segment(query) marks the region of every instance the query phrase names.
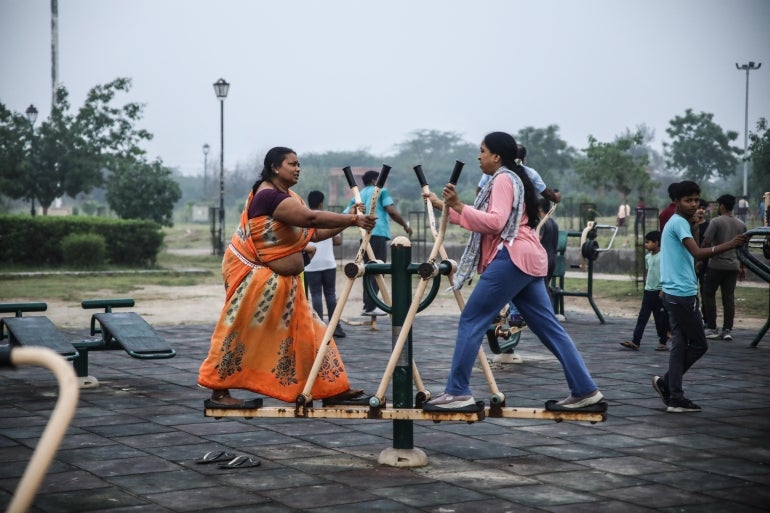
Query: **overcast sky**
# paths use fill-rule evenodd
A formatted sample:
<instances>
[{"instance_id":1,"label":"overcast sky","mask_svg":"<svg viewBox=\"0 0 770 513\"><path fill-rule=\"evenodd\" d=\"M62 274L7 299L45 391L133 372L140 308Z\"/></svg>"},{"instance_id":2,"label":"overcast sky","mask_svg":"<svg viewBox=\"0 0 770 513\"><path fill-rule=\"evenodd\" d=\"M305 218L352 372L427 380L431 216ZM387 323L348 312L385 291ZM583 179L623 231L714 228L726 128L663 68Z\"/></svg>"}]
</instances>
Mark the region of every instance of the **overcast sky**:
<instances>
[{"instance_id":1,"label":"overcast sky","mask_svg":"<svg viewBox=\"0 0 770 513\"><path fill-rule=\"evenodd\" d=\"M136 101L146 104L141 126L154 134L147 153L186 174L202 174L204 142L211 145L209 161L218 161L220 133L219 106L211 84L221 77L232 83L225 105L225 168L263 157L267 148L283 144L302 152L365 149L385 155L417 129L452 130L474 144L489 131L560 125L562 138L577 148L584 148L589 134L604 142L643 123L655 130L658 148L670 119L690 108L715 114L715 122L740 134L737 144L743 146L746 73L735 68L736 63L762 62L762 68L750 73L749 129L761 115L770 119L770 0L389 0L385 1L291 0L59 0L59 78L69 91L72 107L80 107L89 88L121 76L133 79L131 94L119 96L119 102ZM50 0L0 0L0 103L21 112L32 102L46 118L51 102Z\"/></svg>"}]
</instances>

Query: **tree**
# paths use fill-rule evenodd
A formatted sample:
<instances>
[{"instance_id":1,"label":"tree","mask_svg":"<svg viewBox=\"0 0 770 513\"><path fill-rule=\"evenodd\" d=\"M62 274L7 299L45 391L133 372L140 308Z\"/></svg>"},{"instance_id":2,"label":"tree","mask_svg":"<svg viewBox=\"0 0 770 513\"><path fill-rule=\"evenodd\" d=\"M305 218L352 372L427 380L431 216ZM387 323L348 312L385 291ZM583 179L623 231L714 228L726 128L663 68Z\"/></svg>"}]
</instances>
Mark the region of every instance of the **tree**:
<instances>
[{"instance_id":1,"label":"tree","mask_svg":"<svg viewBox=\"0 0 770 513\"><path fill-rule=\"evenodd\" d=\"M616 190L626 197L635 189L642 192L651 189L652 181L647 171L648 155L634 150L643 143L643 135L640 131L634 134L616 137L614 142L607 143L599 142L592 136L588 137L589 146L583 150L587 158L579 160L575 163L575 171L590 185L601 188Z\"/></svg>"},{"instance_id":2,"label":"tree","mask_svg":"<svg viewBox=\"0 0 770 513\"><path fill-rule=\"evenodd\" d=\"M118 92L127 92L130 88L130 79L119 78L107 84L96 86L89 91L84 104L75 116L69 113L68 93L64 87L58 88L50 117L35 128L20 114L11 113L0 103L0 181L3 193L15 199L38 199L45 215L53 200L66 194L73 197L103 184L103 169L116 168L122 161L135 162L142 160L145 152L139 146L140 142L153 138L149 132L133 127L142 118L142 106L137 103L129 103L121 107L111 105Z\"/></svg>"},{"instance_id":3,"label":"tree","mask_svg":"<svg viewBox=\"0 0 770 513\"><path fill-rule=\"evenodd\" d=\"M545 128L535 128L528 125L513 136L517 142L525 146L527 151L526 163L536 169L549 187L558 189L558 179L564 171L572 168L578 152L558 135L559 125L550 125Z\"/></svg>"},{"instance_id":4,"label":"tree","mask_svg":"<svg viewBox=\"0 0 770 513\"><path fill-rule=\"evenodd\" d=\"M738 163L738 157L742 152L738 147L729 145L739 136L736 131L725 131L713 121L713 114L702 112L696 115L691 109L687 109L684 116L677 116L670 121L670 127L665 130L673 142L663 144L668 166L682 173L683 177L699 183L703 183L714 177L726 178L734 174Z\"/></svg>"},{"instance_id":5,"label":"tree","mask_svg":"<svg viewBox=\"0 0 770 513\"><path fill-rule=\"evenodd\" d=\"M756 133L750 131L749 138L751 142L748 148L750 152L749 158L752 165L752 173L751 180L755 191L767 191L767 185L770 181L770 129L766 118L760 118L757 123Z\"/></svg>"},{"instance_id":6,"label":"tree","mask_svg":"<svg viewBox=\"0 0 770 513\"><path fill-rule=\"evenodd\" d=\"M160 160L150 163L144 161L124 159L121 164L113 170L107 182L107 191L106 198L111 209L115 211L118 216L125 219L149 219L166 226L173 226L173 209L175 204L182 196L181 189L177 183L172 177L172 171L164 166Z\"/></svg>"},{"instance_id":7,"label":"tree","mask_svg":"<svg viewBox=\"0 0 770 513\"><path fill-rule=\"evenodd\" d=\"M413 200L414 206L422 202L419 192L419 186L413 171L413 166L421 165L426 178L431 186L431 190L440 194L441 187L448 182L456 160L466 163L458 183L463 201L472 202L480 175L477 165L478 143L468 143L458 133L433 130L421 129L411 133L409 139L397 145L397 153L387 160L394 167L387 184L394 197Z\"/></svg>"}]
</instances>

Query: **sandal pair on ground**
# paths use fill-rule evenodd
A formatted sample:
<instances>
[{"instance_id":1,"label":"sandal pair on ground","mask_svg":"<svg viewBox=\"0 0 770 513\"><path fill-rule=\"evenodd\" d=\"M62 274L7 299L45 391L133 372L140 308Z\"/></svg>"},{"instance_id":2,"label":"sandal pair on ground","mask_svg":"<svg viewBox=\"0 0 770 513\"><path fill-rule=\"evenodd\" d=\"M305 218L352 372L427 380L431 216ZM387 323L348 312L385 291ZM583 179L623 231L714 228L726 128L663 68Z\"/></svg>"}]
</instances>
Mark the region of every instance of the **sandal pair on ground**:
<instances>
[{"instance_id":1,"label":"sandal pair on ground","mask_svg":"<svg viewBox=\"0 0 770 513\"><path fill-rule=\"evenodd\" d=\"M195 464L217 464L217 467L223 469L232 469L249 468L259 466L261 462L247 455L238 455L225 451L212 451L205 453L201 459L196 460Z\"/></svg>"}]
</instances>

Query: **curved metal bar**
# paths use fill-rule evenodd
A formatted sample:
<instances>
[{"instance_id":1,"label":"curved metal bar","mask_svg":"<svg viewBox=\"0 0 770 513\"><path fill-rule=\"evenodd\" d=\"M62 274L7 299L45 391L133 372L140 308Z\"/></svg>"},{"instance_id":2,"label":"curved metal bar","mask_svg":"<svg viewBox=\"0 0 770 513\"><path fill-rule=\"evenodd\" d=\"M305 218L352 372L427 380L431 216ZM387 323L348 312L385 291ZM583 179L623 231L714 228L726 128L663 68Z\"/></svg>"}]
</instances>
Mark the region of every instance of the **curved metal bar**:
<instances>
[{"instance_id":1,"label":"curved metal bar","mask_svg":"<svg viewBox=\"0 0 770 513\"><path fill-rule=\"evenodd\" d=\"M51 370L56 377L59 387L58 398L52 414L22 477L7 511L12 512L28 510L67 429L74 415L78 403L79 391L78 380L73 368L65 359L50 349L42 347L13 347L10 356L11 364L21 366L40 366Z\"/></svg>"}]
</instances>

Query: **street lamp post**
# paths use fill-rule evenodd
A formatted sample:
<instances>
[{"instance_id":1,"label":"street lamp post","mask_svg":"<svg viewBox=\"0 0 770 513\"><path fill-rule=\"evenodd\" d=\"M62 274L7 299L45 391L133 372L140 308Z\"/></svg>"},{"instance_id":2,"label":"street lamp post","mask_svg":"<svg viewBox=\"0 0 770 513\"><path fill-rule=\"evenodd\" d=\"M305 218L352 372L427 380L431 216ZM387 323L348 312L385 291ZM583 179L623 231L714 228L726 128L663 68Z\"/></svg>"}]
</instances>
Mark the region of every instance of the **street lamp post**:
<instances>
[{"instance_id":1,"label":"street lamp post","mask_svg":"<svg viewBox=\"0 0 770 513\"><path fill-rule=\"evenodd\" d=\"M38 115L38 111L33 104L30 104L25 113L34 132L34 125L36 121ZM32 191L31 198L31 206L30 213L33 218L36 214L35 205L35 193L36 192Z\"/></svg>"},{"instance_id":2,"label":"street lamp post","mask_svg":"<svg viewBox=\"0 0 770 513\"><path fill-rule=\"evenodd\" d=\"M204 156L203 180L203 192L202 196L204 201L206 200L208 195L207 192L207 156L209 152L210 148L209 143L204 143L202 148Z\"/></svg>"},{"instance_id":3,"label":"street lamp post","mask_svg":"<svg viewBox=\"0 0 770 513\"><path fill-rule=\"evenodd\" d=\"M748 116L749 94L749 75L750 71L758 69L761 67L761 63L756 63L751 60L748 64L739 65L737 62L735 67L739 70L746 70L746 83L745 106L744 146L743 177L743 195L747 197L747 171L748 161L746 161L748 133Z\"/></svg>"},{"instance_id":4,"label":"street lamp post","mask_svg":"<svg viewBox=\"0 0 770 513\"><path fill-rule=\"evenodd\" d=\"M225 243L224 220L225 216L224 207L224 110L224 101L228 94L230 83L221 78L213 84L216 96L220 102L220 193L219 220L219 243L218 254L223 256Z\"/></svg>"}]
</instances>

